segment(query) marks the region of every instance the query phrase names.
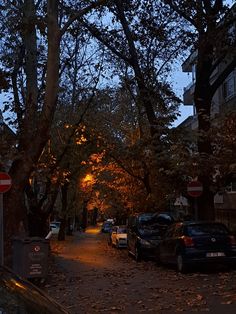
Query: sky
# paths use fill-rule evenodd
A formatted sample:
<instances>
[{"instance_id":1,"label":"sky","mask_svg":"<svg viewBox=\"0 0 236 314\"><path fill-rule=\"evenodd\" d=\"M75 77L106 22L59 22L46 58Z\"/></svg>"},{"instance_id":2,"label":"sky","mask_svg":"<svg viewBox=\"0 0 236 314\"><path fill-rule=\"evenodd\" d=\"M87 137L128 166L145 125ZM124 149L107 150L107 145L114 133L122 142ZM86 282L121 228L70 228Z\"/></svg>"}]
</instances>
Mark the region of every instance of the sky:
<instances>
[{"instance_id":1,"label":"sky","mask_svg":"<svg viewBox=\"0 0 236 314\"><path fill-rule=\"evenodd\" d=\"M171 80L173 87L174 90L177 96L182 100L183 100L183 96L184 88L185 87L192 81L191 74L192 73L186 73L182 72L181 65L182 64L178 65L177 69L173 74ZM179 109L180 113L180 115L177 119L174 124L174 126L176 126L186 119L189 116L193 114L193 106L186 106L182 104Z\"/></svg>"},{"instance_id":2,"label":"sky","mask_svg":"<svg viewBox=\"0 0 236 314\"><path fill-rule=\"evenodd\" d=\"M177 96L181 99L183 99L183 93L184 87L186 87L191 81L191 75L186 73L183 73L181 68L181 64L178 64L176 68L175 73L174 71L171 79L170 79L173 86L174 91L175 91ZM174 126L176 126L186 119L189 116L193 114L193 106L188 106L180 105L180 117L175 121ZM3 103L4 101L4 97L0 92L0 109L3 109L4 105ZM228 0L224 2L228 4L231 6L236 3L236 0Z\"/></svg>"}]
</instances>

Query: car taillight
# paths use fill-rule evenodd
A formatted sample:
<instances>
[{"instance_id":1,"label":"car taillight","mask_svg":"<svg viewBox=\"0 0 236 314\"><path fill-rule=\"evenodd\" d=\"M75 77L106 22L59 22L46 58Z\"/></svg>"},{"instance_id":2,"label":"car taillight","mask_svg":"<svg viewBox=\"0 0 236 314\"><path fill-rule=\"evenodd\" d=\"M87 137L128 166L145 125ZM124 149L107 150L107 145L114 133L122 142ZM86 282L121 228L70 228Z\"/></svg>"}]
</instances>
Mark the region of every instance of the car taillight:
<instances>
[{"instance_id":1,"label":"car taillight","mask_svg":"<svg viewBox=\"0 0 236 314\"><path fill-rule=\"evenodd\" d=\"M236 240L234 236L232 234L230 237L229 235L230 241L231 246L236 247Z\"/></svg>"},{"instance_id":2,"label":"car taillight","mask_svg":"<svg viewBox=\"0 0 236 314\"><path fill-rule=\"evenodd\" d=\"M192 238L187 236L183 236L181 237L184 243L185 247L193 247L194 246L194 242Z\"/></svg>"}]
</instances>

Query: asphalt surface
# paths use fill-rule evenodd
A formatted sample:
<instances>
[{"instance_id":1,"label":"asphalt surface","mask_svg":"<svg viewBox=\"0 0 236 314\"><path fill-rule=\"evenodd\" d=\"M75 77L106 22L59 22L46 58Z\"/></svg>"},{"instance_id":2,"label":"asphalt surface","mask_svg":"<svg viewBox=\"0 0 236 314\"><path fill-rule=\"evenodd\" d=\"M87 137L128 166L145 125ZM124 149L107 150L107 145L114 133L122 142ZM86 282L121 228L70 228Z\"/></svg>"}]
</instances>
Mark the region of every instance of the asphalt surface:
<instances>
[{"instance_id":1,"label":"asphalt surface","mask_svg":"<svg viewBox=\"0 0 236 314\"><path fill-rule=\"evenodd\" d=\"M129 256L126 249L116 249L107 245L107 235L101 233L99 228L90 228L84 233L77 233L63 242L54 244L56 254L46 287L47 292L67 309L71 314L116 313L128 314L143 313L154 313L169 314L183 312L188 313L205 312L213 314L236 314L236 272L225 269L217 269L197 270L188 274L179 274L173 269L157 266L154 261L144 261L137 263Z\"/></svg>"}]
</instances>

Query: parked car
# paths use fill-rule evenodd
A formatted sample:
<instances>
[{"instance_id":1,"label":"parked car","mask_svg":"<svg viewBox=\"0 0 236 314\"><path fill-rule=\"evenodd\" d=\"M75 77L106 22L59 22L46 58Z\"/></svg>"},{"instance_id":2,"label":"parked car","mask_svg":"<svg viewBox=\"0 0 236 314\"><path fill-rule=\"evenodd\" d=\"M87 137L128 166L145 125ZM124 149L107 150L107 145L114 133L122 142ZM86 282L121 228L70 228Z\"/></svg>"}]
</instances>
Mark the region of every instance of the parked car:
<instances>
[{"instance_id":1,"label":"parked car","mask_svg":"<svg viewBox=\"0 0 236 314\"><path fill-rule=\"evenodd\" d=\"M155 255L156 249L160 241L168 226L174 222L174 218L170 214L164 213L143 213L128 217L127 232L127 245L129 253L135 257L136 261L140 260L144 257L154 257Z\"/></svg>"},{"instance_id":2,"label":"parked car","mask_svg":"<svg viewBox=\"0 0 236 314\"><path fill-rule=\"evenodd\" d=\"M56 222L51 222L50 225L50 229L52 232L52 234L58 234L60 229L60 226L61 222L54 221Z\"/></svg>"},{"instance_id":3,"label":"parked car","mask_svg":"<svg viewBox=\"0 0 236 314\"><path fill-rule=\"evenodd\" d=\"M126 226L115 226L112 228L111 239L111 244L117 248L127 247L127 231Z\"/></svg>"},{"instance_id":4,"label":"parked car","mask_svg":"<svg viewBox=\"0 0 236 314\"><path fill-rule=\"evenodd\" d=\"M15 314L19 313L26 314L43 314L69 314L66 310L44 292L29 282L20 278L13 273L10 269L0 266L0 313L8 313Z\"/></svg>"},{"instance_id":5,"label":"parked car","mask_svg":"<svg viewBox=\"0 0 236 314\"><path fill-rule=\"evenodd\" d=\"M104 233L109 233L111 230L113 226L113 223L110 221L105 221L102 225L101 231Z\"/></svg>"},{"instance_id":6,"label":"parked car","mask_svg":"<svg viewBox=\"0 0 236 314\"><path fill-rule=\"evenodd\" d=\"M109 218L105 221L110 222L114 225L115 223L115 219L113 218Z\"/></svg>"},{"instance_id":7,"label":"parked car","mask_svg":"<svg viewBox=\"0 0 236 314\"><path fill-rule=\"evenodd\" d=\"M163 263L176 265L179 272L185 272L192 266L197 266L201 264L208 264L212 263L217 264L223 263L224 264L236 264L236 240L224 224L215 222L179 222L170 226L162 240L160 241L157 252L157 260Z\"/></svg>"}]
</instances>

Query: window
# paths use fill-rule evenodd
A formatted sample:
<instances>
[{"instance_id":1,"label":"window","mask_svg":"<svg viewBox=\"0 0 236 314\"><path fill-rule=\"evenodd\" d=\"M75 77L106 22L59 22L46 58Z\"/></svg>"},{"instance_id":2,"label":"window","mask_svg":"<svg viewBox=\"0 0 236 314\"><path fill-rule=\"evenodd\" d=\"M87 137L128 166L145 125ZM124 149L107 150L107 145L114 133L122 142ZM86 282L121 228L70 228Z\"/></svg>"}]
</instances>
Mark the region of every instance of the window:
<instances>
[{"instance_id":1,"label":"window","mask_svg":"<svg viewBox=\"0 0 236 314\"><path fill-rule=\"evenodd\" d=\"M235 72L232 72L228 77L223 84L223 97L227 100L232 97L236 94L236 85Z\"/></svg>"},{"instance_id":2,"label":"window","mask_svg":"<svg viewBox=\"0 0 236 314\"><path fill-rule=\"evenodd\" d=\"M225 189L227 191L225 192L232 193L236 193L236 179L233 180L227 185Z\"/></svg>"},{"instance_id":3,"label":"window","mask_svg":"<svg viewBox=\"0 0 236 314\"><path fill-rule=\"evenodd\" d=\"M127 233L127 232L126 228L122 227L118 227L120 228L117 228L117 233L120 234Z\"/></svg>"},{"instance_id":4,"label":"window","mask_svg":"<svg viewBox=\"0 0 236 314\"><path fill-rule=\"evenodd\" d=\"M213 235L223 235L228 234L228 230L227 229L224 225L217 223L213 224L213 223L211 224L201 224L191 225L187 227L187 232L189 236L196 236Z\"/></svg>"}]
</instances>

